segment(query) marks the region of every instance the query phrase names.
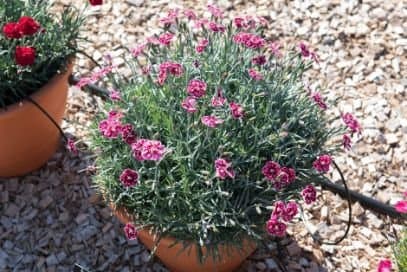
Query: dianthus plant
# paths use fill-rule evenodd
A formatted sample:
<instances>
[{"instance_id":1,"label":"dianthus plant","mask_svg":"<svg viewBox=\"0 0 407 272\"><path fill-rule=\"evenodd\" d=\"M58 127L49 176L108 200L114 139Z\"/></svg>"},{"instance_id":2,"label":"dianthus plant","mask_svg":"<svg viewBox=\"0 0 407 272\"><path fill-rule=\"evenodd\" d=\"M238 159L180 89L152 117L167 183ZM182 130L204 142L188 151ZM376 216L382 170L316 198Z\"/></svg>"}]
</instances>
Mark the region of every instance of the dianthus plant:
<instances>
[{"instance_id":1,"label":"dianthus plant","mask_svg":"<svg viewBox=\"0 0 407 272\"><path fill-rule=\"evenodd\" d=\"M188 240L215 251L220 243L241 245L244 236L260 242L267 235L284 236L288 225L297 216L299 203L311 204L316 198L315 184L324 179L323 174L331 170L332 155L343 147L350 148L351 134L360 132L359 122L349 113L342 113L344 127L329 128L335 117L327 115L328 103L319 92L311 91L303 81L305 71L318 61L317 55L302 42L288 50L280 50L278 42L263 37L261 33L266 23L264 19L255 17L239 17L227 23L218 7L210 6L211 18L200 18L191 10L172 10L160 21L164 25L162 34L151 37L131 50L134 76L111 92L111 99L106 106L106 111L97 121L93 144L99 155L97 162L98 172L95 178L95 184L109 202L124 209L135 218L135 226L139 228L147 226L161 235L169 235L180 241ZM131 238L135 237L133 228L125 227L131 230ZM342 136L346 129L345 124L351 132Z\"/></svg>"}]
</instances>

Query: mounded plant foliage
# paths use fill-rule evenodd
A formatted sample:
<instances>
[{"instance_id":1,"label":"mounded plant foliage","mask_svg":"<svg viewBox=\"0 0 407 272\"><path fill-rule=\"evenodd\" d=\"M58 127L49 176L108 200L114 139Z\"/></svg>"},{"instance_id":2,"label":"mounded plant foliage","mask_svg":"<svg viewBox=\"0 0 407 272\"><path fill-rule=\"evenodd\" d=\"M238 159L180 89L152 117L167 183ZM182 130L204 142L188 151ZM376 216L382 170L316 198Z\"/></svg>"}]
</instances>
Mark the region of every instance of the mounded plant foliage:
<instances>
[{"instance_id":1,"label":"mounded plant foliage","mask_svg":"<svg viewBox=\"0 0 407 272\"><path fill-rule=\"evenodd\" d=\"M303 82L304 73L318 57L303 44L282 52L277 43L262 37L264 18L237 18L226 24L219 9L210 5L211 19L198 18L192 11L170 11L167 17L161 19L164 29L162 34L152 37L132 50L133 58L129 64L133 69L133 76L121 81L111 93L111 100L106 103L106 111L96 120L93 146L98 155L94 184L108 202L123 208L134 217L137 228L149 227L160 235L170 235L181 241L188 240L215 251L219 243L241 245L241 239L248 236L259 242L268 234L283 236L287 225L297 213L297 201L309 203L316 200L314 185L324 178L323 174L330 169L331 156L344 147L350 148L350 137L346 133L342 141L326 142L345 132L345 126L331 128L330 125L335 118L324 113L328 105L319 92L311 92ZM350 113L342 116L352 133L360 131L360 126ZM127 237L135 238L134 226L126 226Z\"/></svg>"}]
</instances>

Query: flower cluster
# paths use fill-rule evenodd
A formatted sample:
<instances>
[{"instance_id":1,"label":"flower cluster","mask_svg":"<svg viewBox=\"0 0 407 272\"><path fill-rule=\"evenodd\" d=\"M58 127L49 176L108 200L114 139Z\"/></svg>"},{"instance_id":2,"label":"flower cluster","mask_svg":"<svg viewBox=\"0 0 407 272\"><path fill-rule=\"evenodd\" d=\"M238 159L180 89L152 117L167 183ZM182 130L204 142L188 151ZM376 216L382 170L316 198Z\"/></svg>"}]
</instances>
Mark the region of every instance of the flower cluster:
<instances>
[{"instance_id":1,"label":"flower cluster","mask_svg":"<svg viewBox=\"0 0 407 272\"><path fill-rule=\"evenodd\" d=\"M281 237L285 235L287 227L286 223L289 222L296 216L298 212L298 208L297 204L293 201L286 203L282 201L278 201L274 203L274 209L269 220L267 222L267 230L270 234ZM282 222L282 220L286 222Z\"/></svg>"},{"instance_id":2,"label":"flower cluster","mask_svg":"<svg viewBox=\"0 0 407 272\"><path fill-rule=\"evenodd\" d=\"M31 36L39 32L41 27L39 23L31 17L27 16L23 16L16 22L12 22L6 23L3 27L3 34L6 38L11 39L19 39L25 36ZM15 60L18 65L23 66L28 66L33 65L35 61L36 51L34 47L30 46L25 46L17 45L15 49Z\"/></svg>"},{"instance_id":3,"label":"flower cluster","mask_svg":"<svg viewBox=\"0 0 407 272\"><path fill-rule=\"evenodd\" d=\"M298 202L310 204L317 200L317 192L314 186L331 168L333 152L344 143L337 141L334 148L326 146L329 139L340 134L345 128L331 130L326 103L320 92L308 92L303 80L303 72L311 65L304 65L318 60L316 54L303 43L299 45L300 51L285 53L279 43L260 35L258 30L267 25L264 19L253 17L237 17L227 24L220 9L212 4L207 8L211 17L200 17L192 10L170 10L160 21L164 28L161 34L147 38L131 50L137 70L131 83L123 82L117 87L122 95L112 92L107 107L110 116L98 120L99 131L94 138L94 144L102 151L98 163L103 170L94 180L109 200L123 206L143 224L150 224L159 232L165 230L168 234L199 242L215 237L217 241L225 241L251 233L261 238L265 231L276 236L284 236L288 225L298 213ZM131 198L120 193L131 189ZM270 215L270 203L274 203L274 209ZM351 144L346 137L346 148ZM126 141L128 133L132 138Z\"/></svg>"},{"instance_id":4,"label":"flower cluster","mask_svg":"<svg viewBox=\"0 0 407 272\"><path fill-rule=\"evenodd\" d=\"M0 92L0 109L16 103L36 92L56 75L65 72L78 50L78 41L80 37L80 27L84 20L83 14L71 5L65 5L61 14L55 14L54 1L47 0L37 1L14 0L6 4L7 8L0 8L0 53L0 80L2 84ZM102 0L90 2L93 4L101 4Z\"/></svg>"}]
</instances>

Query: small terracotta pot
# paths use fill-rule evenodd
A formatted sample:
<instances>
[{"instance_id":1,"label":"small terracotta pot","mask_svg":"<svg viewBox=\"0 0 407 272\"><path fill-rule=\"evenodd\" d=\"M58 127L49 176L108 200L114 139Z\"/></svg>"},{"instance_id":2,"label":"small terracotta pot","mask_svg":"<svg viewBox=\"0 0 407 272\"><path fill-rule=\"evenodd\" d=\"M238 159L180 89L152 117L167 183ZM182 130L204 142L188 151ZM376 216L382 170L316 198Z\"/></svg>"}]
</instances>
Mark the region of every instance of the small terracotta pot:
<instances>
[{"instance_id":1,"label":"small terracotta pot","mask_svg":"<svg viewBox=\"0 0 407 272\"><path fill-rule=\"evenodd\" d=\"M59 130L55 126L37 107L27 100L25 100L10 106L5 109L0 109L0 177L8 177L21 176L39 168L54 154L59 145L61 136ZM44 108L59 125L65 112L68 88L68 78L72 71L73 63L71 62L66 72L55 76L45 85L32 95L31 98Z\"/></svg>"},{"instance_id":2,"label":"small terracotta pot","mask_svg":"<svg viewBox=\"0 0 407 272\"><path fill-rule=\"evenodd\" d=\"M243 245L244 251L241 251L237 248L228 248L225 246L219 246L219 253L222 259L216 263L211 255L207 257L204 263L200 263L197 254L196 244L191 244L193 245L182 252L183 244L179 243L174 246L169 247L175 243L175 239L171 237L162 237L158 245L155 254L172 272L230 272L236 270L246 258L254 252L256 248L256 244L252 241L248 239L244 240ZM138 235L138 239L150 250L152 250L155 244L154 234L150 234L149 229L140 229ZM122 209L116 209L112 206L111 206L119 220L124 224L135 221ZM204 255L207 251L203 248Z\"/></svg>"}]
</instances>

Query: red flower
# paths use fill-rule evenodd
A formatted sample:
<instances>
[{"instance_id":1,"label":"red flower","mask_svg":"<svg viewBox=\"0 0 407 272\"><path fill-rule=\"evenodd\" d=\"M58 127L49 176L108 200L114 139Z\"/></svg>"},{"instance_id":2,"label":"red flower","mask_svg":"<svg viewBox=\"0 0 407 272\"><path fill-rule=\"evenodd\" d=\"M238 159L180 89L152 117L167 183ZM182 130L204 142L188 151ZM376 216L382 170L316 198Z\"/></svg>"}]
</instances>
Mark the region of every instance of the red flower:
<instances>
[{"instance_id":1,"label":"red flower","mask_svg":"<svg viewBox=\"0 0 407 272\"><path fill-rule=\"evenodd\" d=\"M93 6L102 5L103 4L103 0L89 0L90 4Z\"/></svg>"},{"instance_id":2,"label":"red flower","mask_svg":"<svg viewBox=\"0 0 407 272\"><path fill-rule=\"evenodd\" d=\"M25 66L29 66L34 64L35 60L35 55L36 53L35 48L31 47L29 47L17 46L15 50L15 60L18 65Z\"/></svg>"},{"instance_id":3,"label":"red flower","mask_svg":"<svg viewBox=\"0 0 407 272\"><path fill-rule=\"evenodd\" d=\"M32 35L38 32L40 28L41 27L39 23L31 17L27 16L24 16L20 18L18 22L18 26L19 32L23 35Z\"/></svg>"},{"instance_id":4,"label":"red flower","mask_svg":"<svg viewBox=\"0 0 407 272\"><path fill-rule=\"evenodd\" d=\"M8 23L3 26L3 33L5 37L12 39L17 39L22 37L22 35L19 30L18 25L18 23L12 22Z\"/></svg>"}]
</instances>

